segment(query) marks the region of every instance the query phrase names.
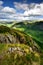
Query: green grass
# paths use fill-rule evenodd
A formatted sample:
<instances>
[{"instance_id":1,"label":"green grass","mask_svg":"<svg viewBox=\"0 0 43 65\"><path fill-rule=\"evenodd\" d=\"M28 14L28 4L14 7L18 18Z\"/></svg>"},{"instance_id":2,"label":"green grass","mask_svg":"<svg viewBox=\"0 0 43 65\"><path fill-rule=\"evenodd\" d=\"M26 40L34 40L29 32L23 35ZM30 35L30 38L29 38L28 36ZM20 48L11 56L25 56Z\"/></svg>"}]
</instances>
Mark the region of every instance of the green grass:
<instances>
[{"instance_id":1,"label":"green grass","mask_svg":"<svg viewBox=\"0 0 43 65\"><path fill-rule=\"evenodd\" d=\"M43 50L43 31L31 30L26 31L27 34L30 34L33 39L37 41L37 42L41 47ZM39 41L39 42L38 43L38 41Z\"/></svg>"},{"instance_id":2,"label":"green grass","mask_svg":"<svg viewBox=\"0 0 43 65\"><path fill-rule=\"evenodd\" d=\"M0 55L1 53L4 49L6 45L0 43Z\"/></svg>"},{"instance_id":3,"label":"green grass","mask_svg":"<svg viewBox=\"0 0 43 65\"><path fill-rule=\"evenodd\" d=\"M43 31L31 30L26 31L27 34L31 34L31 36L35 37L37 39L41 42L43 42Z\"/></svg>"},{"instance_id":4,"label":"green grass","mask_svg":"<svg viewBox=\"0 0 43 65\"><path fill-rule=\"evenodd\" d=\"M2 47L2 52L4 53L0 54L0 65L32 65L33 62L40 64L40 56L38 52L31 52L31 51L28 45L23 44L19 44L15 43L17 44L2 44L4 45L0 44L0 50ZM17 48L18 47L22 49L21 51L18 52L17 50L12 52L12 51L8 53L9 52L7 52L9 48L15 48L16 47ZM23 51L24 54L22 56L22 53L19 53ZM3 50L4 48L4 52ZM24 51L25 51L25 52L24 53ZM33 63L33 65L34 65L34 64Z\"/></svg>"},{"instance_id":5,"label":"green grass","mask_svg":"<svg viewBox=\"0 0 43 65\"><path fill-rule=\"evenodd\" d=\"M35 29L29 29L24 26L24 24L23 24L23 28L21 24L21 28L16 28L14 27L13 29L12 28L9 28L5 26L0 26L0 33L2 33L3 34L4 33L5 34L5 33L9 33L14 35L17 36L20 41L23 39L24 40L24 39L27 40L25 41L26 42L26 45L24 44L24 41L23 44L17 44L16 42L15 44L3 44L3 43L2 44L0 43L0 65L32 65L33 62L33 65L36 65L34 64L34 61L35 63L38 62L38 64L37 65L39 64L40 65L40 61L41 61L41 65L43 65L43 53L42 52L39 53L39 52L36 51L36 50L35 51L32 51L30 50L30 46L32 48L33 47L33 42L35 41L36 42L35 44L39 44L36 46L39 49L39 51L42 50L43 51L43 31L42 30L37 30L37 29L36 30ZM11 51L11 53L10 52L9 53L7 52L9 48L13 48L16 47L17 48L17 47L20 47L22 50L21 51L23 50L24 52L23 53L25 53L23 56L21 56L22 55L17 53L16 51L13 52ZM41 47L41 49L39 49L39 45ZM30 41L31 40L31 42ZM29 44L27 45L27 44ZM25 55L25 54L27 54ZM40 59L40 58L42 58ZM15 28L15 29L14 28ZM21 40L20 39L21 39ZM41 55L42 54L42 55ZM2 57L2 58L1 58Z\"/></svg>"},{"instance_id":6,"label":"green grass","mask_svg":"<svg viewBox=\"0 0 43 65\"><path fill-rule=\"evenodd\" d=\"M35 40L36 40L39 45L43 48L43 31L38 30L28 29L21 27L23 28L16 28L16 29L21 31L27 34L27 35L31 35L29 36L31 37Z\"/></svg>"}]
</instances>

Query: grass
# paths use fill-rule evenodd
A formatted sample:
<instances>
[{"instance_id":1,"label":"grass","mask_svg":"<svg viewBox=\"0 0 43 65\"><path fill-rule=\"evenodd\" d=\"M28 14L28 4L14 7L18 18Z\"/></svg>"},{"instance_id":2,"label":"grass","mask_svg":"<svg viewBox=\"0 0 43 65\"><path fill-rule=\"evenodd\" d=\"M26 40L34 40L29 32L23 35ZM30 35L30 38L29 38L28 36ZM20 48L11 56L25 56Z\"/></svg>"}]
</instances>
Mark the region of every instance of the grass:
<instances>
[{"instance_id":1,"label":"grass","mask_svg":"<svg viewBox=\"0 0 43 65\"><path fill-rule=\"evenodd\" d=\"M0 44L0 54L1 54L3 50L4 50L6 45L2 44Z\"/></svg>"},{"instance_id":2,"label":"grass","mask_svg":"<svg viewBox=\"0 0 43 65\"><path fill-rule=\"evenodd\" d=\"M32 34L30 35L34 37L41 42L43 42L43 31L31 30L25 32L28 34Z\"/></svg>"},{"instance_id":3,"label":"grass","mask_svg":"<svg viewBox=\"0 0 43 65\"><path fill-rule=\"evenodd\" d=\"M38 52L31 52L30 47L27 45L23 44L19 44L15 43L17 44L0 44L0 50L2 48L1 52L3 52L3 54L0 54L0 65L32 65L33 62L40 64L40 56ZM20 51L17 50L12 52L13 51L9 52L8 53L9 48L13 48L14 50L15 46L17 49L18 47L22 50ZM3 50L4 48L4 52ZM34 65L34 64L33 63L33 65Z\"/></svg>"},{"instance_id":4,"label":"grass","mask_svg":"<svg viewBox=\"0 0 43 65\"><path fill-rule=\"evenodd\" d=\"M30 29L22 28L16 28L16 29L21 31L27 34L28 36L29 34L31 38L32 37L34 40L35 41L36 39L37 43L42 47L43 50L43 31Z\"/></svg>"},{"instance_id":5,"label":"grass","mask_svg":"<svg viewBox=\"0 0 43 65\"><path fill-rule=\"evenodd\" d=\"M0 43L0 65L35 65L35 64L37 65L40 65L40 64L43 65L43 53L40 52L40 53L35 50L34 52L33 49L32 50L30 50L30 47L32 48L33 47L33 43L35 41L39 45L38 48L39 48L40 45L42 51L43 50L43 31L40 30L37 30L37 29L35 30L35 29L28 29L24 26L24 28L22 27L21 28L15 28L15 29L13 29L12 28L11 29L7 27L5 25L4 28L3 28L3 26L0 26L0 33L2 33L3 34L4 33L4 34L6 33L9 32L10 34L12 34L16 36L19 38L20 42L23 39L23 40L26 39L26 41L25 41L27 43L25 46L24 41L23 44L17 44L16 42L15 44L10 44L10 43L9 44L3 44L3 43L2 44ZM11 49L15 49L15 47L20 49L19 50L21 49L21 51L16 50L16 51L11 50ZM30 42L30 40L32 41ZM40 54L42 54L41 56ZM2 30L2 29L4 29ZM7 29L9 29L7 30ZM27 44L29 44L27 45ZM10 51L9 50L10 49ZM25 37L25 38L24 38ZM40 50L40 49L39 49ZM13 51L13 52L12 51ZM37 64L36 64L37 63Z\"/></svg>"}]
</instances>

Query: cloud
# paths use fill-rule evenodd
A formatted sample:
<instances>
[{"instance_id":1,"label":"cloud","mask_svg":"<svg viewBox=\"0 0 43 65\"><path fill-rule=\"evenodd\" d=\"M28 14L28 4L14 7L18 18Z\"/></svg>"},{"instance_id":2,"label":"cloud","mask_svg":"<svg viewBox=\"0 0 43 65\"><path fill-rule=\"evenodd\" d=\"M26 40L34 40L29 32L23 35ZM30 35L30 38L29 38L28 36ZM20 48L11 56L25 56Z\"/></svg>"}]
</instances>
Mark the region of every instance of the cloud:
<instances>
[{"instance_id":1,"label":"cloud","mask_svg":"<svg viewBox=\"0 0 43 65\"><path fill-rule=\"evenodd\" d=\"M3 3L3 1L0 1L0 12L3 7L2 5Z\"/></svg>"},{"instance_id":2,"label":"cloud","mask_svg":"<svg viewBox=\"0 0 43 65\"><path fill-rule=\"evenodd\" d=\"M7 7L3 7L2 3L3 5L3 1L0 1L0 21L10 21L14 20L13 14L14 15L16 11L15 9L8 6L9 7L5 6Z\"/></svg>"},{"instance_id":3,"label":"cloud","mask_svg":"<svg viewBox=\"0 0 43 65\"><path fill-rule=\"evenodd\" d=\"M4 20L2 21L7 21L20 20L18 21L25 20L36 20L41 19L39 20L43 19L43 18L40 17L41 15L43 17L43 3L38 4L36 3L32 3L28 4L26 3L22 3L14 2L14 8L8 7L10 6L3 7L2 3L3 4L4 3L0 1L0 21ZM22 13L20 12L23 11ZM19 9L19 13L18 11Z\"/></svg>"},{"instance_id":4,"label":"cloud","mask_svg":"<svg viewBox=\"0 0 43 65\"><path fill-rule=\"evenodd\" d=\"M28 4L24 3L20 3L14 2L14 5L17 10L21 10L20 9L25 11L24 14L25 16L34 15L43 15L43 3L38 4L36 3L32 3Z\"/></svg>"},{"instance_id":5,"label":"cloud","mask_svg":"<svg viewBox=\"0 0 43 65\"><path fill-rule=\"evenodd\" d=\"M2 10L3 12L14 13L17 11L13 8L8 7L4 7Z\"/></svg>"},{"instance_id":6,"label":"cloud","mask_svg":"<svg viewBox=\"0 0 43 65\"><path fill-rule=\"evenodd\" d=\"M35 7L35 3L29 3L31 4L23 3L18 2L20 3L16 2L14 2L14 6L15 8L21 10L19 9L24 10L33 9Z\"/></svg>"},{"instance_id":7,"label":"cloud","mask_svg":"<svg viewBox=\"0 0 43 65\"><path fill-rule=\"evenodd\" d=\"M14 7L19 10L22 9L23 10L27 10L28 8L28 4L22 3L14 2Z\"/></svg>"},{"instance_id":8,"label":"cloud","mask_svg":"<svg viewBox=\"0 0 43 65\"><path fill-rule=\"evenodd\" d=\"M20 13L17 15L21 17L18 17L19 21L20 19L25 20L30 20L28 19L34 20L43 19L39 17L42 16L43 18L43 3L38 4L36 3L32 3L28 4L24 3L20 3L14 2L14 5L17 10L19 10L17 9L21 10L19 9L24 10L24 13Z\"/></svg>"},{"instance_id":9,"label":"cloud","mask_svg":"<svg viewBox=\"0 0 43 65\"><path fill-rule=\"evenodd\" d=\"M43 3L39 3L41 4L34 4L36 5L32 8L31 8L24 12L24 14L28 16L31 15L43 15Z\"/></svg>"},{"instance_id":10,"label":"cloud","mask_svg":"<svg viewBox=\"0 0 43 65\"><path fill-rule=\"evenodd\" d=\"M0 5L4 4L3 3L3 1L0 1Z\"/></svg>"}]
</instances>

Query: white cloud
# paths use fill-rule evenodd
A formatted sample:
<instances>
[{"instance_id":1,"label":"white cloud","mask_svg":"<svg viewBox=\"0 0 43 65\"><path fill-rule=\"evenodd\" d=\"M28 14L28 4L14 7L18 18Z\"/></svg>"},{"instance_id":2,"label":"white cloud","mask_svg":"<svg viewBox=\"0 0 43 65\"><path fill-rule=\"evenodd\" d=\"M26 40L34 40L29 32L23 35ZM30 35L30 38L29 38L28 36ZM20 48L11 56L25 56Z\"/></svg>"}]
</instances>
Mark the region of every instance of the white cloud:
<instances>
[{"instance_id":1,"label":"white cloud","mask_svg":"<svg viewBox=\"0 0 43 65\"><path fill-rule=\"evenodd\" d=\"M4 4L3 3L3 1L0 1L0 5Z\"/></svg>"},{"instance_id":2,"label":"white cloud","mask_svg":"<svg viewBox=\"0 0 43 65\"><path fill-rule=\"evenodd\" d=\"M35 4L35 7L27 10L27 11L24 12L24 14L28 15L26 16L33 15L43 15L43 3L39 3L41 4Z\"/></svg>"},{"instance_id":3,"label":"white cloud","mask_svg":"<svg viewBox=\"0 0 43 65\"><path fill-rule=\"evenodd\" d=\"M0 1L0 12L3 7L2 5L3 3L3 1Z\"/></svg>"},{"instance_id":4,"label":"white cloud","mask_svg":"<svg viewBox=\"0 0 43 65\"><path fill-rule=\"evenodd\" d=\"M15 13L17 11L13 8L7 7L5 7L1 10L4 12Z\"/></svg>"},{"instance_id":5,"label":"white cloud","mask_svg":"<svg viewBox=\"0 0 43 65\"><path fill-rule=\"evenodd\" d=\"M38 4L36 3L27 4L25 3L20 3L14 2L14 5L17 10L19 10L20 9L25 11L24 14L25 16L34 15L43 15L43 3Z\"/></svg>"},{"instance_id":6,"label":"white cloud","mask_svg":"<svg viewBox=\"0 0 43 65\"><path fill-rule=\"evenodd\" d=\"M0 21L3 21L1 20L5 21L6 19L6 21L11 20L9 21L14 20L14 19L13 15L17 12L16 11L15 9L8 6L9 7L3 7L2 3L3 5L3 1L0 1Z\"/></svg>"},{"instance_id":7,"label":"white cloud","mask_svg":"<svg viewBox=\"0 0 43 65\"><path fill-rule=\"evenodd\" d=\"M31 9L29 10L24 12L24 15L28 16L33 15L42 15L41 12L41 10L37 8L36 9L34 8L35 9Z\"/></svg>"},{"instance_id":8,"label":"white cloud","mask_svg":"<svg viewBox=\"0 0 43 65\"><path fill-rule=\"evenodd\" d=\"M36 20L36 19L38 20L38 19L42 19L42 18L40 18L39 16L43 16L43 3L37 4L37 3L26 4L27 3L23 4L23 3L17 3L17 2L14 2L14 5L16 9L18 10L18 9L24 10L24 13L20 14L17 15L21 17L18 17L19 20L22 19L22 20ZM36 17L34 17L34 14ZM24 17L24 16L26 16ZM29 16L30 16L30 17ZM38 16L38 17L37 16ZM17 18L16 19L17 19Z\"/></svg>"},{"instance_id":9,"label":"white cloud","mask_svg":"<svg viewBox=\"0 0 43 65\"><path fill-rule=\"evenodd\" d=\"M16 9L20 9L24 10L33 9L35 7L35 3L29 3L31 4L23 3L14 2L14 6Z\"/></svg>"},{"instance_id":10,"label":"white cloud","mask_svg":"<svg viewBox=\"0 0 43 65\"><path fill-rule=\"evenodd\" d=\"M3 7L2 4L4 3L0 3L0 20L9 21L18 20L22 21L20 20L37 20L35 19L39 20L37 19L43 19L39 17L34 17L35 14L35 16L39 15L43 15L43 3L38 4L36 3L27 4L25 3L20 3L14 2L14 7L16 8L12 8L8 6L9 7ZM23 13L17 12L19 9L20 11L23 10L24 12Z\"/></svg>"},{"instance_id":11,"label":"white cloud","mask_svg":"<svg viewBox=\"0 0 43 65\"><path fill-rule=\"evenodd\" d=\"M22 3L20 3L14 2L14 7L19 10L19 9L26 10L28 9L28 4Z\"/></svg>"}]
</instances>

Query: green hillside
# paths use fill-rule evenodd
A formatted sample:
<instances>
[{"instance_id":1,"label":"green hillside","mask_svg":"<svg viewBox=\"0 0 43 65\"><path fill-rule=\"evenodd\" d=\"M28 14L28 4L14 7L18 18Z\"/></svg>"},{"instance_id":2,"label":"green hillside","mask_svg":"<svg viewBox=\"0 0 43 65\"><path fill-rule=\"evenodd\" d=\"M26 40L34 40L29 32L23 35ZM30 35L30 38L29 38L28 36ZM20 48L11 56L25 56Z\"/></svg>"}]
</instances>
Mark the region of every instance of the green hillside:
<instances>
[{"instance_id":1,"label":"green hillside","mask_svg":"<svg viewBox=\"0 0 43 65\"><path fill-rule=\"evenodd\" d=\"M0 25L0 65L43 65L43 28L42 28L42 25L43 23L41 24L41 28L39 24L41 23L39 22L37 25L36 23L28 23L28 22L24 22L24 23L22 22L15 24L13 23L13 25L10 27L5 25ZM37 26L38 26L38 27ZM37 29L36 29L37 28ZM42 35L42 36L41 36Z\"/></svg>"},{"instance_id":2,"label":"green hillside","mask_svg":"<svg viewBox=\"0 0 43 65\"><path fill-rule=\"evenodd\" d=\"M24 32L28 35L30 35L37 43L38 41L38 43L41 47L42 49L43 47L43 21L40 21L38 22L31 23L27 22L22 22L15 24L12 26L13 28L16 27L16 29Z\"/></svg>"}]
</instances>

